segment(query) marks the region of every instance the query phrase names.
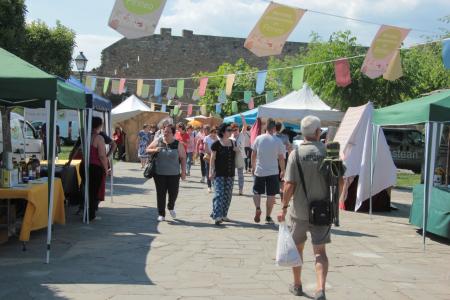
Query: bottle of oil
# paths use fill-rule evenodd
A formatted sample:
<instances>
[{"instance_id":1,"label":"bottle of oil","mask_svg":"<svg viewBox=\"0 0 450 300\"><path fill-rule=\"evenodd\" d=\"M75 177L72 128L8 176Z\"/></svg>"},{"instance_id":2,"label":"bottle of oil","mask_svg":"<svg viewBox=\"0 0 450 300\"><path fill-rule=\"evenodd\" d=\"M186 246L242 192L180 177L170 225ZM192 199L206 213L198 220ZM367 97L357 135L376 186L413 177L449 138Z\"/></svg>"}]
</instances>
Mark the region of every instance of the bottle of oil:
<instances>
[{"instance_id":1,"label":"bottle of oil","mask_svg":"<svg viewBox=\"0 0 450 300\"><path fill-rule=\"evenodd\" d=\"M22 158L20 162L21 177L23 183L27 183L28 181L28 175L27 164L24 158Z\"/></svg>"}]
</instances>

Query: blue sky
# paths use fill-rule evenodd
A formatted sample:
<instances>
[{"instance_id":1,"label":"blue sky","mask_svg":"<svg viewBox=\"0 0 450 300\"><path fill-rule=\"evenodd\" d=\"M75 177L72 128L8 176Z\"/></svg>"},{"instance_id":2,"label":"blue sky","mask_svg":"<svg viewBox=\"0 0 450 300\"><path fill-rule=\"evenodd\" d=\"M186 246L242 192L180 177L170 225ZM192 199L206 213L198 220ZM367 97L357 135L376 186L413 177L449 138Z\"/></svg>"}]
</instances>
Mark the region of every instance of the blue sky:
<instances>
[{"instance_id":1,"label":"blue sky","mask_svg":"<svg viewBox=\"0 0 450 300\"><path fill-rule=\"evenodd\" d=\"M331 0L279 0L278 3L324 12L391 25L409 28L421 29L426 31L412 31L405 42L409 45L423 41L423 36L429 36L438 31L441 26L449 29L450 25L438 21L439 18L450 14L450 0L347 0L343 1ZM195 34L246 37L269 3L263 0L168 0L158 27L171 27L173 35L180 35L183 28L193 30ZM41 19L53 27L58 19L65 25L73 29L77 34L77 48L74 55L83 50L89 60L88 69L99 66L101 50L120 39L122 36L107 26L108 19L115 0L25 0L28 10L27 21ZM314 31L319 33L323 38L328 38L331 33L338 30L351 30L357 37L359 42L365 45L369 45L379 26L361 23L307 12L289 38L292 41L308 41L310 33Z\"/></svg>"}]
</instances>

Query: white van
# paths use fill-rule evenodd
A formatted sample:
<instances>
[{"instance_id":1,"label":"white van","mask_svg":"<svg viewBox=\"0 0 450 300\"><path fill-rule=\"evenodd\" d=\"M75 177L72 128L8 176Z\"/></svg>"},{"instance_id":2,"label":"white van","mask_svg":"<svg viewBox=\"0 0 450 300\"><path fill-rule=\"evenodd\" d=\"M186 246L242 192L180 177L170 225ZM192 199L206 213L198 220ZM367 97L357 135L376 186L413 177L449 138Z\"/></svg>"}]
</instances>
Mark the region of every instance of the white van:
<instances>
[{"instance_id":1,"label":"white van","mask_svg":"<svg viewBox=\"0 0 450 300\"><path fill-rule=\"evenodd\" d=\"M44 156L44 149L42 140L39 138L39 134L29 122L25 121L23 117L16 113L11 113L11 119L10 123L11 131L11 139L13 156L18 160L31 157L32 155L36 155L37 158L41 160ZM1 129L0 132L0 155L3 151L3 134ZM0 114L0 128L2 128L2 120Z\"/></svg>"}]
</instances>

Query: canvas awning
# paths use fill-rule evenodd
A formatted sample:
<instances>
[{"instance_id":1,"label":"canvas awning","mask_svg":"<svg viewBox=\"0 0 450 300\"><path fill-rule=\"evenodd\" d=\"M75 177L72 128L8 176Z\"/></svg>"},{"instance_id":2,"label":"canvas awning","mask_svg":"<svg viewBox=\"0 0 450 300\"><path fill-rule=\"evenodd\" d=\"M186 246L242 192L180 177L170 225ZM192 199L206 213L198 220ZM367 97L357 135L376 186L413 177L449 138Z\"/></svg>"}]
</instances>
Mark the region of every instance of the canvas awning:
<instances>
[{"instance_id":1,"label":"canvas awning","mask_svg":"<svg viewBox=\"0 0 450 300\"><path fill-rule=\"evenodd\" d=\"M151 109L137 97L134 95L132 95L126 99L116 107L112 111L112 119L113 123L118 123L127 120L136 116L144 112L151 112Z\"/></svg>"},{"instance_id":2,"label":"canvas awning","mask_svg":"<svg viewBox=\"0 0 450 300\"><path fill-rule=\"evenodd\" d=\"M111 101L97 94L85 86L79 81L73 77L71 76L66 82L71 85L75 87L83 90L86 95L86 106L84 107L91 108L94 110L104 112L111 111L112 107L112 105Z\"/></svg>"}]
</instances>

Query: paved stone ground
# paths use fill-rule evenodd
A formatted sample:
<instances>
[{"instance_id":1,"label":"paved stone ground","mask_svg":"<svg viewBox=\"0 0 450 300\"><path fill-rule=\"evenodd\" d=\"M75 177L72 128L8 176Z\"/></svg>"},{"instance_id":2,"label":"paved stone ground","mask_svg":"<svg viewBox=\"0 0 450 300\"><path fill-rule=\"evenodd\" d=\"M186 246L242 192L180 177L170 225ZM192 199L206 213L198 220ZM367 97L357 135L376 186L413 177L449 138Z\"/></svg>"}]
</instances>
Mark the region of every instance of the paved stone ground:
<instances>
[{"instance_id":1,"label":"paved stone ground","mask_svg":"<svg viewBox=\"0 0 450 300\"><path fill-rule=\"evenodd\" d=\"M215 227L209 217L212 197L200 182L198 166L194 167L193 176L181 185L177 208L179 220L157 223L154 182L143 180L138 164L116 163L115 201L102 203L99 213L100 219L89 225L82 224L73 207L67 209L68 225L55 227L51 264L44 265L46 230L33 232L26 252L21 252L21 244L15 239L0 247L0 299L237 299L295 299L288 292L288 284L292 281L290 269L276 267L274 261L277 233L277 227L252 223L254 209L251 196L233 196L229 217L234 221L221 228ZM332 243L328 249L330 264L327 295L329 299L450 299L450 243L441 240L427 239L427 251L423 253L420 234L407 222L411 198L410 192L393 191L393 202L400 210L389 213L375 215L372 220L365 214L341 212L341 227L333 228ZM315 285L314 266L310 242L306 245L303 278L305 290L311 299ZM249 194L251 187L251 177L247 175L245 191ZM280 211L277 204L275 212Z\"/></svg>"}]
</instances>

